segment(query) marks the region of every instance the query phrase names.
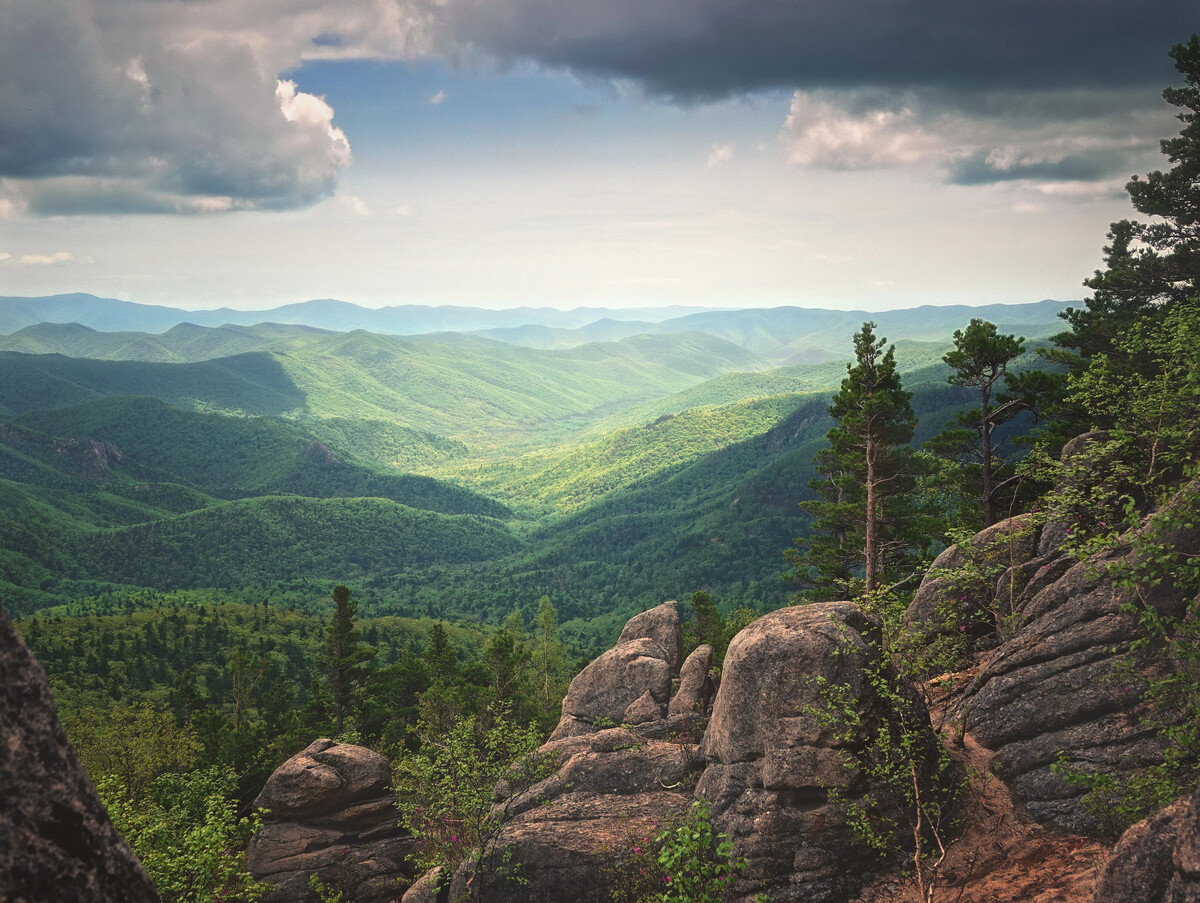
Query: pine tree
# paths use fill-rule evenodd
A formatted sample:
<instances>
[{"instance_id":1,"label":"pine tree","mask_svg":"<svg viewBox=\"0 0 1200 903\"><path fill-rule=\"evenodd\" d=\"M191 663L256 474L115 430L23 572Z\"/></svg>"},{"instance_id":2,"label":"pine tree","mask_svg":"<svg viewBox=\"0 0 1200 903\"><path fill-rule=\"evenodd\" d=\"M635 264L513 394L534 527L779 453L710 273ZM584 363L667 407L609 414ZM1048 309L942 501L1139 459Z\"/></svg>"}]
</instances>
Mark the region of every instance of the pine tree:
<instances>
[{"instance_id":1,"label":"pine tree","mask_svg":"<svg viewBox=\"0 0 1200 903\"><path fill-rule=\"evenodd\" d=\"M964 487L964 494L977 500L982 517L982 524L970 517L972 528L992 526L998 519L998 499L1010 489L1016 480L1008 460L1000 451L1001 443L995 435L996 429L1014 418L1023 411L1034 410L1040 385L1037 379L1020 379L1007 368L1024 352L1024 338L999 333L995 324L974 317L966 329L954 332L954 349L942 357L953 372L947 379L949 384L975 389L975 406L960 412L945 430L925 443L925 449L955 462L959 485ZM999 392L1002 384L1007 391Z\"/></svg>"},{"instance_id":2,"label":"pine tree","mask_svg":"<svg viewBox=\"0 0 1200 903\"><path fill-rule=\"evenodd\" d=\"M1175 304L1196 296L1200 274L1200 36L1193 35L1186 44L1177 44L1169 52L1186 85L1165 88L1163 99L1181 110L1177 118L1185 125L1178 136L1161 141L1161 151L1174 166L1166 172L1154 171L1141 178L1135 175L1125 187L1136 210L1150 219L1150 223L1124 220L1111 224L1105 254L1105 267L1084 282L1094 292L1080 309L1069 308L1064 315L1071 330L1053 338L1058 345L1074 352L1058 355L1080 369L1090 358L1102 353L1134 370L1140 363L1118 346L1130 327L1145 317L1158 317Z\"/></svg>"},{"instance_id":3,"label":"pine tree","mask_svg":"<svg viewBox=\"0 0 1200 903\"><path fill-rule=\"evenodd\" d=\"M326 631L325 645L320 661L321 668L329 674L337 735L342 736L346 714L351 704L354 692L363 682L366 676L364 664L375 657L376 650L360 642L361 633L355 623L357 603L351 600L351 591L340 583L332 590L335 610Z\"/></svg>"},{"instance_id":4,"label":"pine tree","mask_svg":"<svg viewBox=\"0 0 1200 903\"><path fill-rule=\"evenodd\" d=\"M814 464L822 477L809 484L823 498L801 504L814 518L810 536L784 554L794 570L789 579L812 588L811 599L854 596L858 587L867 597L895 579L915 550L930 542L928 531L921 537L920 518L913 499L918 465L909 446L917 422L910 403L911 393L903 390L894 357L894 346L884 351L885 339L875 339L874 324L868 321L854 337L855 362L847 366L847 374L828 411L837 422L827 435L831 446L815 455Z\"/></svg>"}]
</instances>

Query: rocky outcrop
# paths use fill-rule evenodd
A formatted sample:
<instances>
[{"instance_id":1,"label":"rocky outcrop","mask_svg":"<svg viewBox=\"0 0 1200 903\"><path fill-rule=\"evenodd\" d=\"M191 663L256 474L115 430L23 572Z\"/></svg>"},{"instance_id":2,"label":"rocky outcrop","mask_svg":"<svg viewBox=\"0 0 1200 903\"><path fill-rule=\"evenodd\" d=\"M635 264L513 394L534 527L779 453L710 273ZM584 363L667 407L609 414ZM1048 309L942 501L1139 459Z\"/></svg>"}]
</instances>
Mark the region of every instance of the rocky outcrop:
<instances>
[{"instance_id":1,"label":"rocky outcrop","mask_svg":"<svg viewBox=\"0 0 1200 903\"><path fill-rule=\"evenodd\" d=\"M681 645L681 621L678 602L669 601L639 614L630 619L624 627L617 642L617 647L642 639L648 639L657 645L664 660L672 672L678 672L682 660Z\"/></svg>"},{"instance_id":2,"label":"rocky outcrop","mask_svg":"<svg viewBox=\"0 0 1200 903\"><path fill-rule=\"evenodd\" d=\"M879 797L861 770L848 766L854 755L891 715L890 708L877 698L868 675L881 669L871 638L879 628L856 604L841 602L786 608L761 617L737 635L729 646L710 724L701 748L707 764L695 794L711 801L714 824L732 839L735 853L749 863L734 899L748 903L763 892L779 903L810 903L845 899L878 857L852 840L847 824L845 802ZM843 703L854 708L858 724L832 722L824 715ZM925 735L920 741L930 750L936 742L922 706L912 697L907 702L924 717ZM829 693L836 686L840 703L833 703Z\"/></svg>"},{"instance_id":3,"label":"rocky outcrop","mask_svg":"<svg viewBox=\"0 0 1200 903\"><path fill-rule=\"evenodd\" d=\"M668 715L672 716L692 713L707 714L715 689L713 680L710 674L713 650L710 645L705 644L696 648L688 657L681 668L679 686L671 700L668 707Z\"/></svg>"},{"instance_id":4,"label":"rocky outcrop","mask_svg":"<svg viewBox=\"0 0 1200 903\"><path fill-rule=\"evenodd\" d=\"M1200 899L1200 790L1190 799L1182 799L1126 831L1113 851L1097 885L1094 903L1197 903Z\"/></svg>"},{"instance_id":5,"label":"rocky outcrop","mask_svg":"<svg viewBox=\"0 0 1200 903\"><path fill-rule=\"evenodd\" d=\"M342 463L327 445L319 440L314 439L307 446L305 452L305 456L310 460L325 468L334 468L342 465Z\"/></svg>"},{"instance_id":6,"label":"rocky outcrop","mask_svg":"<svg viewBox=\"0 0 1200 903\"><path fill-rule=\"evenodd\" d=\"M664 718L671 696L673 674L677 673L681 656L681 623L678 603L671 601L636 616L627 623L616 645L585 667L572 682L563 703L560 721L550 739L555 740L581 735L624 723L643 723Z\"/></svg>"},{"instance_id":7,"label":"rocky outcrop","mask_svg":"<svg viewBox=\"0 0 1200 903\"><path fill-rule=\"evenodd\" d=\"M568 694L559 731L537 754L553 764L554 773L521 793L502 783L494 813L506 823L477 873L461 867L449 887L448 900L471 898L496 903L602 902L629 878L641 848L699 797L709 799L714 824L728 835L748 866L731 899L751 901L764 892L777 902L832 903L854 888L878 858L852 842L842 801L863 800L877 791L847 759L889 718L890 708L877 698L863 668L879 669L870 640L878 627L852 603L833 603L786 609L761 617L731 642L710 720L703 716L712 650L702 647L688 657L669 715L657 712L673 675L667 659L651 653L674 641L678 609L671 602L630 622L617 645L577 677ZM857 724L833 724L826 716L831 686L855 710ZM653 709L658 716L645 721L627 717L620 727L597 724L597 713ZM433 891L428 875L409 902L430 903ZM925 713L914 697L911 711ZM928 727L923 742L936 742Z\"/></svg>"},{"instance_id":8,"label":"rocky outcrop","mask_svg":"<svg viewBox=\"0 0 1200 903\"><path fill-rule=\"evenodd\" d=\"M657 721L659 728L670 724L673 737L649 737L638 726L603 729L593 733L550 741L537 754L556 758L559 764L553 775L505 803L507 822L494 848L477 875L461 868L450 887L449 900L473 899L496 903L547 903L570 900L574 903L608 903L623 860L631 856L634 847L655 835L662 824L687 809L692 800L692 787L702 763L696 753L695 730L697 715Z\"/></svg>"},{"instance_id":9,"label":"rocky outcrop","mask_svg":"<svg viewBox=\"0 0 1200 903\"><path fill-rule=\"evenodd\" d=\"M1200 482L1193 482L1113 547L1077 562L1066 558L1065 573L1053 581L1032 579L1020 596L1020 619L1015 633L991 657L968 690L960 709L965 729L995 754L993 768L1036 819L1073 832L1093 833L1100 827L1081 803L1082 789L1067 782L1053 768L1060 759L1068 769L1109 774L1120 781L1162 758L1153 720L1151 706L1142 696L1148 681L1165 665L1132 648L1139 631L1135 611L1147 605L1173 617L1182 613L1185 600L1169 581L1129 581L1126 576L1142 563L1141 543L1148 540L1190 555L1200 552L1200 527L1193 525L1196 518L1176 516L1195 508L1200 495ZM1063 563L1041 565L1051 572L1063 571Z\"/></svg>"},{"instance_id":10,"label":"rocky outcrop","mask_svg":"<svg viewBox=\"0 0 1200 903\"><path fill-rule=\"evenodd\" d=\"M969 655L979 647L994 645L998 624L1013 614L1017 598L1037 567L1038 530L1032 515L1019 515L999 522L977 534L969 542L948 547L935 560L916 592L906 612L903 627L908 644L915 649L938 643L955 642L960 655Z\"/></svg>"},{"instance_id":11,"label":"rocky outcrop","mask_svg":"<svg viewBox=\"0 0 1200 903\"><path fill-rule=\"evenodd\" d=\"M0 899L12 903L43 903L50 900L74 903L149 903L160 898L144 871L113 826L60 726L44 673L15 632L6 615L0 609Z\"/></svg>"},{"instance_id":12,"label":"rocky outcrop","mask_svg":"<svg viewBox=\"0 0 1200 903\"><path fill-rule=\"evenodd\" d=\"M271 884L275 888L263 898L266 903L297 903L317 900L308 882L315 871L326 884L352 889L353 898L367 903L395 901L412 880L413 870L407 858L412 849L412 840L398 825L398 817L389 787L390 771L385 757L364 748L320 738L279 767L268 780L254 805L267 811L262 829L251 841L246 862L255 878Z\"/></svg>"}]
</instances>

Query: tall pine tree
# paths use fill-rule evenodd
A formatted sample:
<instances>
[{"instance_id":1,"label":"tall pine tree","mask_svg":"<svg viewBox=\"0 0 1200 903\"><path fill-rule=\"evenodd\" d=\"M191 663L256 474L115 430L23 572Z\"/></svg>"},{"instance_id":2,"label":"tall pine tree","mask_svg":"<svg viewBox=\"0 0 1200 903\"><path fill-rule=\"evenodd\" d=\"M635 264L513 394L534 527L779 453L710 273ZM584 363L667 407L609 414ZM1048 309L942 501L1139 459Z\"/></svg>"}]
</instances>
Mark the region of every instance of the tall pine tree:
<instances>
[{"instance_id":1,"label":"tall pine tree","mask_svg":"<svg viewBox=\"0 0 1200 903\"><path fill-rule=\"evenodd\" d=\"M329 675L337 735L342 736L346 716L351 705L356 689L361 686L366 677L365 664L376 656L376 650L360 642L361 632L355 622L357 602L351 600L351 592L346 586L339 584L332 591L335 609L326 631L326 640L319 666Z\"/></svg>"},{"instance_id":2,"label":"tall pine tree","mask_svg":"<svg viewBox=\"0 0 1200 903\"><path fill-rule=\"evenodd\" d=\"M1013 487L1017 481L1010 461L1000 449L1004 443L996 435L996 429L1026 410L1033 410L1044 381L1040 372L1019 375L1009 372L1009 365L1024 352L1024 339L999 333L995 324L974 317L966 329L954 332L954 349L943 356L943 360L953 371L947 380L950 384L975 389L975 405L959 413L942 432L925 443L925 449L954 462L956 491L969 499L972 511L961 518L973 529L990 526L997 521L1001 500L1011 500Z\"/></svg>"},{"instance_id":3,"label":"tall pine tree","mask_svg":"<svg viewBox=\"0 0 1200 903\"><path fill-rule=\"evenodd\" d=\"M1178 136L1161 141L1161 150L1173 166L1168 171L1152 171L1142 178L1135 175L1125 187L1136 210L1150 221L1124 220L1111 224L1105 254L1105 267L1084 282L1093 292L1083 308L1069 309L1064 314L1071 331L1055 336L1054 341L1069 353L1061 355L1079 369L1097 354L1108 354L1111 365L1130 370L1142 370L1140 359L1123 348L1121 341L1131 327L1145 318L1160 318L1171 306L1196 296L1200 278L1200 36L1192 35L1187 43L1175 45L1169 53L1186 84L1163 90L1163 99L1180 110L1177 118L1185 125Z\"/></svg>"},{"instance_id":4,"label":"tall pine tree","mask_svg":"<svg viewBox=\"0 0 1200 903\"><path fill-rule=\"evenodd\" d=\"M891 582L907 580L902 574L917 548L927 546L930 536L920 536L920 518L914 504L917 465L910 447L917 421L910 403L911 394L903 389L894 356L894 346L884 349L887 340L874 337L875 324L868 321L854 337L855 357L828 412L837 422L827 435L831 445L813 458L820 477L809 484L822 498L801 504L814 518L810 536L784 554L794 569L788 578L810 589L809 597L815 600L873 594Z\"/></svg>"}]
</instances>

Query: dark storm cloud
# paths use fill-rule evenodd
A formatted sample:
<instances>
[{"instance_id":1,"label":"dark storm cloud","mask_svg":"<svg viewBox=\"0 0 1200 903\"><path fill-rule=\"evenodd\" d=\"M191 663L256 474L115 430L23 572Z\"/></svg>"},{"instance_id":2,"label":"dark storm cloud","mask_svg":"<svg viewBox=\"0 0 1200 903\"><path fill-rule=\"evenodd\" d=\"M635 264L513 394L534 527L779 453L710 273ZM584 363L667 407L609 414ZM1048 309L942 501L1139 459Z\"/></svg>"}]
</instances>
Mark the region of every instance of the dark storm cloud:
<instances>
[{"instance_id":1,"label":"dark storm cloud","mask_svg":"<svg viewBox=\"0 0 1200 903\"><path fill-rule=\"evenodd\" d=\"M939 0L523 0L451 0L433 13L440 42L469 46L508 60L523 58L585 74L631 79L652 93L682 99L702 99L767 88L852 88L867 85L900 88L946 88L963 92L1159 84L1172 73L1165 53L1171 44L1186 39L1200 21L1194 0Z\"/></svg>"},{"instance_id":2,"label":"dark storm cloud","mask_svg":"<svg viewBox=\"0 0 1200 903\"><path fill-rule=\"evenodd\" d=\"M954 163L950 170L950 182L960 185L978 185L1017 180L1050 181L1101 181L1115 176L1128 177L1129 169L1129 153L1114 149L1090 153L1071 154L1055 160L998 160L995 153L981 153Z\"/></svg>"}]
</instances>

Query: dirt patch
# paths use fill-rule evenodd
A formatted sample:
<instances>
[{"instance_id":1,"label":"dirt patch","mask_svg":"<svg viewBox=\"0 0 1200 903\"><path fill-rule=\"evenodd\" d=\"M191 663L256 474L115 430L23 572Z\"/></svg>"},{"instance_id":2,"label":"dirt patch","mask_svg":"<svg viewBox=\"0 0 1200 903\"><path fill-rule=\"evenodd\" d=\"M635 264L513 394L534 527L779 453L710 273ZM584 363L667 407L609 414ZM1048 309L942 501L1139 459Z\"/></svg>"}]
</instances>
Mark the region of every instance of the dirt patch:
<instances>
[{"instance_id":1,"label":"dirt patch","mask_svg":"<svg viewBox=\"0 0 1200 903\"><path fill-rule=\"evenodd\" d=\"M959 735L951 721L950 713L958 691L973 678L973 671L941 676L927 685L933 724L941 728L948 750L969 781L962 808L963 827L950 846L933 899L937 903L1091 903L1096 881L1112 847L1087 837L1063 834L1038 825L1017 809L1006 786L991 773L991 754L976 743L970 734ZM914 882L897 867L875 878L852 903L923 903Z\"/></svg>"}]
</instances>

